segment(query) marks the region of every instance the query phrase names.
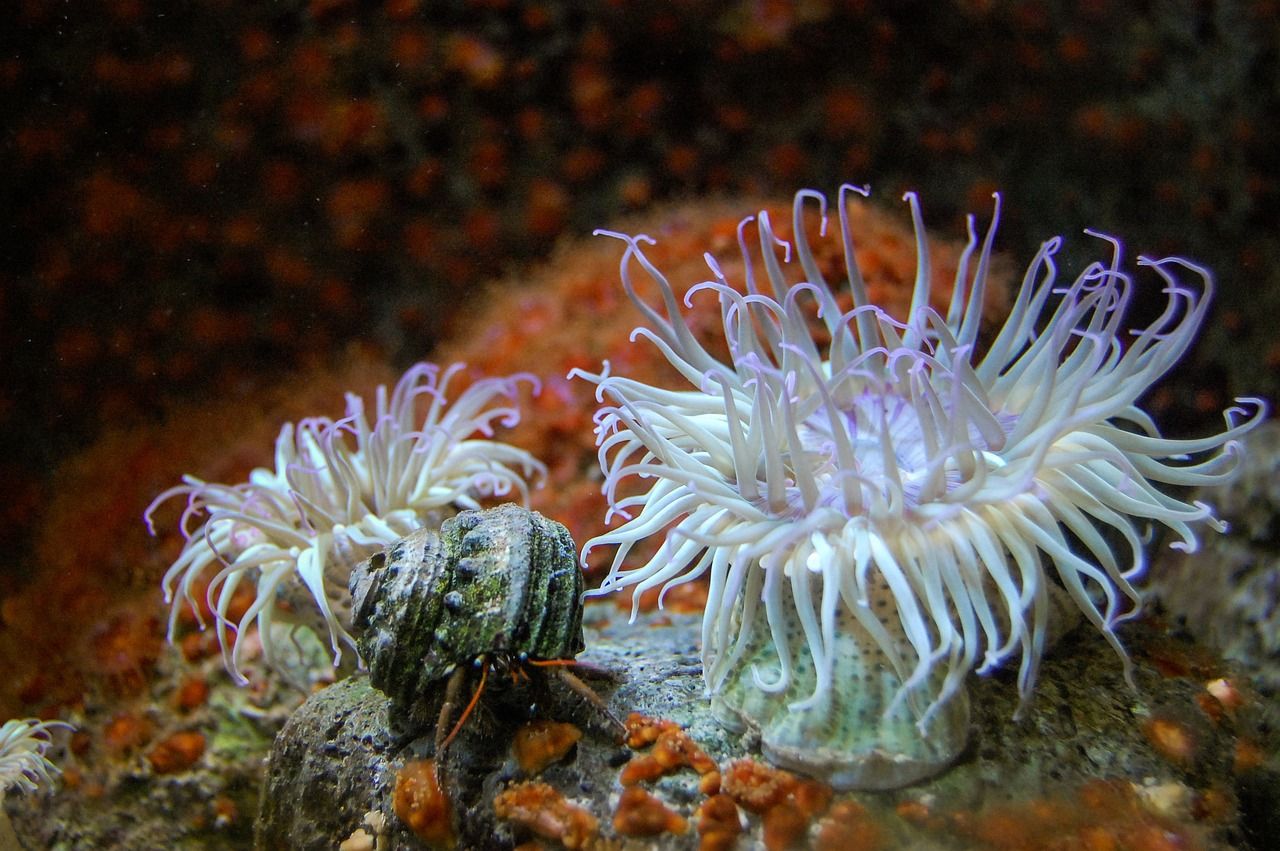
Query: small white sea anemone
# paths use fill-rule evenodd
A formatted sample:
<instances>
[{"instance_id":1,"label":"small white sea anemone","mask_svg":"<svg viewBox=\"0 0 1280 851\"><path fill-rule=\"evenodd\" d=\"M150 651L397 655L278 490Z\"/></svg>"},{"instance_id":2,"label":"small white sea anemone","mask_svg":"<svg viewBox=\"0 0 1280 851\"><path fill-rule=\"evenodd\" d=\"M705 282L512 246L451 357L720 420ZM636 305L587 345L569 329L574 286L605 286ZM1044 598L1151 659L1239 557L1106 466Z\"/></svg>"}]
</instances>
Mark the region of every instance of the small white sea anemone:
<instances>
[{"instance_id":1,"label":"small white sea anemone","mask_svg":"<svg viewBox=\"0 0 1280 851\"><path fill-rule=\"evenodd\" d=\"M51 731L58 728L73 729L71 725L61 721L41 721L34 718L8 720L0 728L0 798L5 790L16 787L26 792L33 792L41 782L50 783L53 776L61 772L47 757L46 753L51 744Z\"/></svg>"},{"instance_id":2,"label":"small white sea anemone","mask_svg":"<svg viewBox=\"0 0 1280 851\"><path fill-rule=\"evenodd\" d=\"M168 635L172 642L181 605L188 604L205 626L192 590L210 566L221 565L208 584L207 603L217 618L217 631L226 667L238 682L247 682L240 670L244 635L256 619L266 662L276 665L269 629L276 618L327 630L337 667L343 646L356 647L348 629L347 580L354 565L423 525L437 524L458 509L479 507L478 499L517 492L527 502L530 479L545 475L545 467L524 450L492 439L494 423L511 428L520 418L516 407L491 405L498 396L514 401L520 381L538 382L527 374L476 380L449 405L447 394L449 381L465 367L457 363L442 372L433 364L419 363L408 370L389 395L384 385L377 389L372 421L360 396L346 394L346 416L336 421L321 416L283 425L275 444L275 469L253 469L246 484L223 485L184 475L184 483L157 496L144 516L153 534L152 513L159 504L177 495L188 498L181 520L185 546L162 580L170 608ZM235 593L245 579L256 583L255 599L235 624L227 616ZM204 519L193 531L192 520Z\"/></svg>"},{"instance_id":3,"label":"small white sea anemone","mask_svg":"<svg viewBox=\"0 0 1280 851\"><path fill-rule=\"evenodd\" d=\"M574 373L598 385L597 439L610 511L626 521L584 545L617 547L599 591L667 589L710 574L701 638L705 683L728 717L761 728L766 756L846 786L897 786L941 768L961 749L968 720L963 680L1018 658L1018 691L1026 702L1046 644L1051 586L1057 583L1130 665L1114 629L1142 604L1133 582L1146 570L1143 526L1153 520L1176 533L1175 547L1196 548L1195 521L1214 521L1208 505L1187 503L1155 486L1220 483L1236 463L1238 437L1264 417L1261 401L1227 411L1225 432L1194 440L1165 439L1135 401L1187 351L1206 315L1213 286L1208 271L1181 258L1138 259L1163 285L1168 307L1147 327L1126 333L1122 322L1135 290L1118 241L1089 231L1109 249L1109 260L1091 263L1071 284L1056 283L1057 237L1042 244L1004 323L984 347L978 332L1000 207L980 244L972 216L946 316L929 306L929 254L918 200L909 192L918 263L909 315L902 324L868 301L849 226L849 204L868 190L846 185L839 191L838 214L852 309L842 311L810 248L805 222L816 212L826 239L827 200L812 190L795 195L793 243L778 239L764 212L738 227L746 280L735 288L708 253L712 279L690 289L685 304L703 290L718 296L728 357L711 354L690 330L667 278L644 256L649 236L599 232L623 240L622 285L648 321L633 334L651 340L694 389L669 391L609 373ZM635 543L652 536L664 536L653 557L634 567L626 560ZM634 263L655 283L662 305L647 303L631 278ZM948 728L943 745L915 745L940 728ZM635 496L619 487L629 478L648 488ZM748 245L753 220L760 245ZM763 286L752 261L764 264Z\"/></svg>"}]
</instances>

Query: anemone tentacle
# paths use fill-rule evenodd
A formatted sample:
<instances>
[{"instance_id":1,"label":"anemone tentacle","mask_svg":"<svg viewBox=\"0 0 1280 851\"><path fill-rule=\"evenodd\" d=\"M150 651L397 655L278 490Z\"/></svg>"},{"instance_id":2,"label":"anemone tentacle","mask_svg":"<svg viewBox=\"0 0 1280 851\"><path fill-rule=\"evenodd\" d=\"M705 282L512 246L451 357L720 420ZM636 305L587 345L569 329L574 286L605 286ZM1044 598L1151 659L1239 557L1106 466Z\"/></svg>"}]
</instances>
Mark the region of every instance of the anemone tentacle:
<instances>
[{"instance_id":1,"label":"anemone tentacle","mask_svg":"<svg viewBox=\"0 0 1280 851\"><path fill-rule=\"evenodd\" d=\"M0 799L8 788L16 788L26 792L34 792L40 783L49 783L60 771L46 755L52 742L51 733L58 728L75 729L71 724L56 720L44 721L34 718L8 720L0 728Z\"/></svg>"}]
</instances>

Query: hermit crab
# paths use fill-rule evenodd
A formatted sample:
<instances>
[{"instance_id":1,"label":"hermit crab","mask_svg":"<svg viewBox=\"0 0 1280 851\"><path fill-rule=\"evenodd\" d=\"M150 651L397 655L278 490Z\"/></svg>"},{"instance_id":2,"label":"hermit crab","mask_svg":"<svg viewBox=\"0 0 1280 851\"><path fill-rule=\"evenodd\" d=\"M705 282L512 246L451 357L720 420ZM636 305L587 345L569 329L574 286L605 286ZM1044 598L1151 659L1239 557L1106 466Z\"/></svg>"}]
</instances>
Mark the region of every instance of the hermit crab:
<instances>
[{"instance_id":1,"label":"hermit crab","mask_svg":"<svg viewBox=\"0 0 1280 851\"><path fill-rule=\"evenodd\" d=\"M514 683L532 679L549 689L567 689L588 703L610 731L620 738L623 728L592 688L567 669L572 666L594 671L573 658L583 649L582 608L583 581L574 541L563 525L510 503L493 509L464 511L444 522L438 532L427 527L416 531L356 567L349 582L357 646L369 670L372 684L391 698L398 711L412 715L445 683L445 692L435 729L436 754L444 752L475 707L491 672L508 673ZM469 684L473 682L472 697L459 718L449 725Z\"/></svg>"}]
</instances>

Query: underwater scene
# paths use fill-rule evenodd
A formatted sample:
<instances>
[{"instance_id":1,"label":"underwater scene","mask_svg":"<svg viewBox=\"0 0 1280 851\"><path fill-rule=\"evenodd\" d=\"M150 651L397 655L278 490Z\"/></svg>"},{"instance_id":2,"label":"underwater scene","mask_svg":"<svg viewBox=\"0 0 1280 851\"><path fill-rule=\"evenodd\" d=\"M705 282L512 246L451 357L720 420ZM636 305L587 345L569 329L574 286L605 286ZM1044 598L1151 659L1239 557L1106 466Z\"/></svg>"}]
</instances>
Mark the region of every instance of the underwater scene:
<instances>
[{"instance_id":1,"label":"underwater scene","mask_svg":"<svg viewBox=\"0 0 1280 851\"><path fill-rule=\"evenodd\" d=\"M890 851L1263 851L1280 845L1280 361L1280 4L1272 0L907 0L669 0L302 0L206 2L13 0L0 15L5 231L0 263L0 645L0 849L618 849Z\"/></svg>"}]
</instances>

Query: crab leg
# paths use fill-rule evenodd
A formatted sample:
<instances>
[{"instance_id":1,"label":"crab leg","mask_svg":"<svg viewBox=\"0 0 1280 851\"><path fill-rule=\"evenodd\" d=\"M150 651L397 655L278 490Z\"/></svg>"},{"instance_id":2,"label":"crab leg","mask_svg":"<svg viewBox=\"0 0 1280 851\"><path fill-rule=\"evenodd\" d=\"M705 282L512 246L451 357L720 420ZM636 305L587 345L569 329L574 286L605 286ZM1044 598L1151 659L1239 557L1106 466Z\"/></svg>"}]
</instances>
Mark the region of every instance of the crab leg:
<instances>
[{"instance_id":1,"label":"crab leg","mask_svg":"<svg viewBox=\"0 0 1280 851\"><path fill-rule=\"evenodd\" d=\"M620 743L625 740L626 730L625 725L611 712L598 694L578 677L567 669L569 664L573 664L572 660L563 660L568 664L550 665L544 662L538 665L546 670L547 675L558 678L560 682L571 690L595 709L599 715L607 720L607 726L616 741Z\"/></svg>"}]
</instances>

